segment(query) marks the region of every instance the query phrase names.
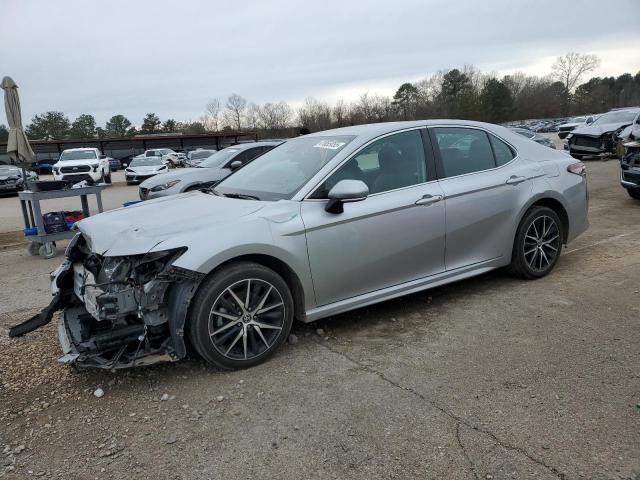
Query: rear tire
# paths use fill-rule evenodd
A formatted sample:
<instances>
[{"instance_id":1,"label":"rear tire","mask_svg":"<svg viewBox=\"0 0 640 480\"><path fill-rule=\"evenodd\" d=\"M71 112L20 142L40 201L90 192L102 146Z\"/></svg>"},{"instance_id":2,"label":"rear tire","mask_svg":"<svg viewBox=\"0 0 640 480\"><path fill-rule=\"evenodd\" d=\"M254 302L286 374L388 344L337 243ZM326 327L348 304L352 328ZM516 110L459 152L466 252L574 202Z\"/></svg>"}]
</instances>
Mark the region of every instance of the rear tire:
<instances>
[{"instance_id":1,"label":"rear tire","mask_svg":"<svg viewBox=\"0 0 640 480\"><path fill-rule=\"evenodd\" d=\"M195 350L209 363L219 368L230 369L248 368L263 362L272 355L288 336L293 322L293 298L285 281L274 271L259 264L248 262L230 264L222 268L202 283L190 309L187 321L187 335Z\"/></svg>"},{"instance_id":2,"label":"rear tire","mask_svg":"<svg viewBox=\"0 0 640 480\"><path fill-rule=\"evenodd\" d=\"M515 276L526 279L536 279L547 275L555 266L560 256L564 235L562 223L556 212L545 206L534 206L527 211L519 225L516 234L513 247L511 263L507 269Z\"/></svg>"},{"instance_id":3,"label":"rear tire","mask_svg":"<svg viewBox=\"0 0 640 480\"><path fill-rule=\"evenodd\" d=\"M640 189L636 190L637 189L627 189L627 192L633 199L640 200Z\"/></svg>"}]
</instances>

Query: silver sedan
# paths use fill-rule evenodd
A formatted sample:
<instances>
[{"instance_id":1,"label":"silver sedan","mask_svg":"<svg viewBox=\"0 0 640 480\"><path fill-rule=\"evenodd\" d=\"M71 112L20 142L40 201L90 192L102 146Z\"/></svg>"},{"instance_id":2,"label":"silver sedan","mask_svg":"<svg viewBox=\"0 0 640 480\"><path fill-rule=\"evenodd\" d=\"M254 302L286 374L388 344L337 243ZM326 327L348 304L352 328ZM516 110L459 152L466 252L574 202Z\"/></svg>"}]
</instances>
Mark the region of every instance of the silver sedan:
<instances>
[{"instance_id":1,"label":"silver sedan","mask_svg":"<svg viewBox=\"0 0 640 480\"><path fill-rule=\"evenodd\" d=\"M50 316L56 308L66 311L59 332L66 353L62 361L95 367L116 368L184 358L189 343L208 363L225 368L249 367L267 359L287 337L294 320L307 322L505 267L517 277L534 280L550 273L559 260L561 249L588 228L587 184L584 165L562 152L543 147L503 127L483 123L441 120L364 125L322 132L293 139L264 154L205 193L198 191L154 200L87 218L77 224L81 232L67 250L68 260L54 273L53 290L57 295L45 314Z\"/></svg>"}]
</instances>

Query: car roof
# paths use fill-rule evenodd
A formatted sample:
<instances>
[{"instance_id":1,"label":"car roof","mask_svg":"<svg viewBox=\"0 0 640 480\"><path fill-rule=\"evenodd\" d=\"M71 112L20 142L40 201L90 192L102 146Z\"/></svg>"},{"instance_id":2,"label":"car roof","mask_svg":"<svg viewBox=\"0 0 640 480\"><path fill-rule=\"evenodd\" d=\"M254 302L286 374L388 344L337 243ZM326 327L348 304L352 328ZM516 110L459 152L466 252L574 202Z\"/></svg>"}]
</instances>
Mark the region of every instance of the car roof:
<instances>
[{"instance_id":1,"label":"car roof","mask_svg":"<svg viewBox=\"0 0 640 480\"><path fill-rule=\"evenodd\" d=\"M240 144L231 145L224 148L245 149L262 146L275 146L280 145L283 141L255 141L257 142L238 143Z\"/></svg>"},{"instance_id":2,"label":"car roof","mask_svg":"<svg viewBox=\"0 0 640 480\"><path fill-rule=\"evenodd\" d=\"M413 128L433 126L444 126L477 127L492 131L495 133L500 132L509 131L508 129L496 124L467 120L445 119L433 119L429 120L389 122L359 125L327 130L310 134L304 136L311 137L338 136L342 135L349 136L356 136L364 138L372 138L396 131Z\"/></svg>"},{"instance_id":3,"label":"car roof","mask_svg":"<svg viewBox=\"0 0 640 480\"><path fill-rule=\"evenodd\" d=\"M97 150L96 148L92 147L82 147L78 148L74 148L68 149L63 150L63 152L72 151L78 151Z\"/></svg>"}]
</instances>

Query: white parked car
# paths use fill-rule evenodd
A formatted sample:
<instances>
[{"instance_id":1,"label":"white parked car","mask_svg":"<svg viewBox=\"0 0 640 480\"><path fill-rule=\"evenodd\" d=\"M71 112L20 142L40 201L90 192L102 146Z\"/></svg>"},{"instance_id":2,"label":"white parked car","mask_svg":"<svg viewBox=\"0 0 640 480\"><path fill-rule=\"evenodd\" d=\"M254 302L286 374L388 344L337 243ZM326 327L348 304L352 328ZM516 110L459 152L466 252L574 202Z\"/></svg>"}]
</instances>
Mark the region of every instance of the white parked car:
<instances>
[{"instance_id":1,"label":"white parked car","mask_svg":"<svg viewBox=\"0 0 640 480\"><path fill-rule=\"evenodd\" d=\"M55 180L65 180L74 182L87 181L91 183L111 183L111 173L108 158L104 155L96 148L76 148L64 150L61 154L57 163L53 164L52 171Z\"/></svg>"},{"instance_id":2,"label":"white parked car","mask_svg":"<svg viewBox=\"0 0 640 480\"><path fill-rule=\"evenodd\" d=\"M141 182L155 175L168 172L168 166L163 162L159 156L142 157L134 157L129 165L125 170L125 178L128 185Z\"/></svg>"},{"instance_id":3,"label":"white parked car","mask_svg":"<svg viewBox=\"0 0 640 480\"><path fill-rule=\"evenodd\" d=\"M135 157L133 159L144 158L149 158L149 157L161 159L170 169L175 167L184 165L184 159L176 152L170 149L166 148L160 148L158 149L151 149L147 150L142 154Z\"/></svg>"}]
</instances>

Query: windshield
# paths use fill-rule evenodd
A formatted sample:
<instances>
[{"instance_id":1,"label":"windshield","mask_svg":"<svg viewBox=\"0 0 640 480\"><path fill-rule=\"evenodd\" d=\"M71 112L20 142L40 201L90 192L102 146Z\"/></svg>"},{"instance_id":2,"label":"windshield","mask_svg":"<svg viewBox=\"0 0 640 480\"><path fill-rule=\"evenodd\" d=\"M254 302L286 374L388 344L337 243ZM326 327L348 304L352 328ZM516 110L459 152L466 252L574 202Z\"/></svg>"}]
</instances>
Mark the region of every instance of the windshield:
<instances>
[{"instance_id":1,"label":"windshield","mask_svg":"<svg viewBox=\"0 0 640 480\"><path fill-rule=\"evenodd\" d=\"M586 121L585 117L574 117L571 121L570 123L584 123Z\"/></svg>"},{"instance_id":2,"label":"windshield","mask_svg":"<svg viewBox=\"0 0 640 480\"><path fill-rule=\"evenodd\" d=\"M217 192L224 195L231 194L251 195L261 200L270 200L289 199L302 187L328 162L350 142L356 137L353 136L317 136L313 137L300 137L288 141L264 154L234 173L214 187Z\"/></svg>"},{"instance_id":3,"label":"windshield","mask_svg":"<svg viewBox=\"0 0 640 480\"><path fill-rule=\"evenodd\" d=\"M190 154L190 159L194 160L207 158L211 156L213 152L209 151L195 151Z\"/></svg>"},{"instance_id":4,"label":"windshield","mask_svg":"<svg viewBox=\"0 0 640 480\"><path fill-rule=\"evenodd\" d=\"M638 113L638 111L614 111L606 113L601 116L592 123L596 124L621 123L632 123L634 119Z\"/></svg>"},{"instance_id":5,"label":"windshield","mask_svg":"<svg viewBox=\"0 0 640 480\"><path fill-rule=\"evenodd\" d=\"M96 159L97 157L95 151L91 150L81 150L77 151L63 151L61 155L59 160L62 161L81 160Z\"/></svg>"},{"instance_id":6,"label":"windshield","mask_svg":"<svg viewBox=\"0 0 640 480\"><path fill-rule=\"evenodd\" d=\"M228 160L237 154L241 150L237 148L229 147L222 150L218 151L211 155L205 160L200 163L199 167L207 168L220 167Z\"/></svg>"},{"instance_id":7,"label":"windshield","mask_svg":"<svg viewBox=\"0 0 640 480\"><path fill-rule=\"evenodd\" d=\"M137 158L133 159L129 167L146 166L160 166L164 165L163 161L161 159L157 158L150 157L148 158Z\"/></svg>"}]
</instances>

